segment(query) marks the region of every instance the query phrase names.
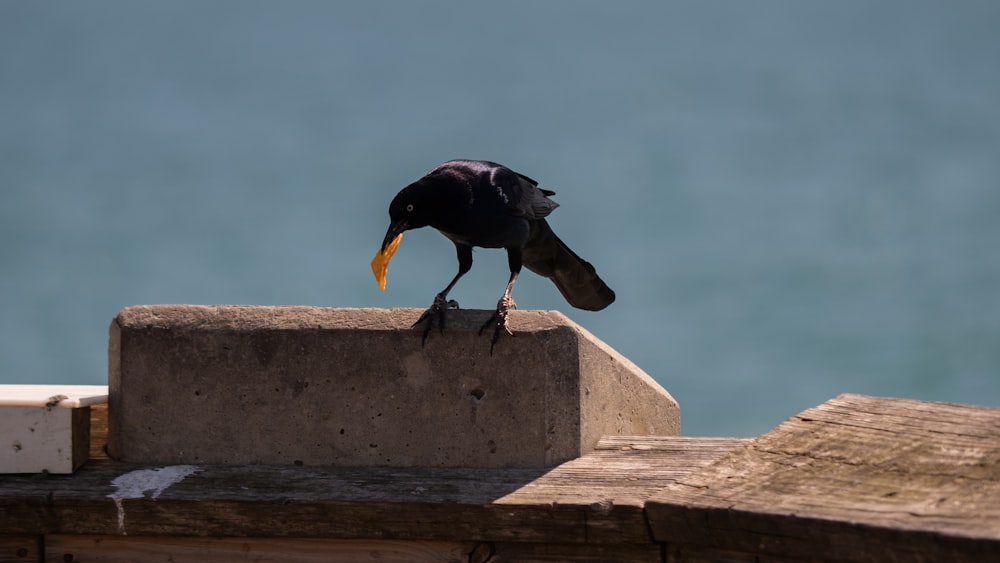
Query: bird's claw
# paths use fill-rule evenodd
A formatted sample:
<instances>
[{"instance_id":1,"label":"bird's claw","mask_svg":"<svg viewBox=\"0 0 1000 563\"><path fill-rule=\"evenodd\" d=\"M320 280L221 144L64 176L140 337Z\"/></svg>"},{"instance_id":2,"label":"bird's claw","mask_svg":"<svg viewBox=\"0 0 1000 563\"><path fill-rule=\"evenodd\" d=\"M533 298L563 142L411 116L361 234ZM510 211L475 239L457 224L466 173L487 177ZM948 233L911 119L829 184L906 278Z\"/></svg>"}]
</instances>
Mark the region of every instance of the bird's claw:
<instances>
[{"instance_id":1,"label":"bird's claw","mask_svg":"<svg viewBox=\"0 0 1000 563\"><path fill-rule=\"evenodd\" d=\"M443 294L437 294L431 306L426 310L412 326L414 328L426 320L427 323L422 336L422 346L425 345L427 338L433 327L435 318L437 319L439 330L442 335L445 327L445 312L450 309L459 309L459 305L457 301L453 300L447 300Z\"/></svg>"},{"instance_id":2,"label":"bird's claw","mask_svg":"<svg viewBox=\"0 0 1000 563\"><path fill-rule=\"evenodd\" d=\"M496 310L486 322L482 326L479 331L479 336L489 326L493 323L494 327L491 343L490 354L492 356L496 342L499 340L500 333L502 328L509 336L516 336L508 326L507 322L510 309L516 308L516 304L512 298L506 295L498 301Z\"/></svg>"}]
</instances>

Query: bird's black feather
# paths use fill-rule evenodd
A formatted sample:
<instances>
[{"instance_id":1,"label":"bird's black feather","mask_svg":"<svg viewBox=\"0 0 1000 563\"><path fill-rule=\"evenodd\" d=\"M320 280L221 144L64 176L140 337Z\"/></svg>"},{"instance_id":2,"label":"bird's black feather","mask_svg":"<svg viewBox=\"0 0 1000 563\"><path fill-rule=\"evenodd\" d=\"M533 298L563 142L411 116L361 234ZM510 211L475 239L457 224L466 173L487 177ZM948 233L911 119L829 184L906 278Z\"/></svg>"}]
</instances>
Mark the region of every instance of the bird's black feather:
<instances>
[{"instance_id":1,"label":"bird's black feather","mask_svg":"<svg viewBox=\"0 0 1000 563\"><path fill-rule=\"evenodd\" d=\"M604 309L615 300L615 294L597 274L593 266L569 249L554 233L545 219L559 205L549 197L556 193L539 187L535 180L494 162L474 160L451 160L433 169L420 179L402 189L391 202L389 212L391 222L385 241L405 230L427 226L436 228L456 245L459 261L459 271L445 289L436 296L434 304L420 320L429 318L427 332L436 315L443 322L444 310L457 304L447 301L447 295L458 280L472 267L472 246L507 249L510 274L508 284L493 316L497 323L494 334L494 344L501 328L506 329L507 310L513 305L511 291L522 266L551 280L572 306L593 311Z\"/></svg>"}]
</instances>

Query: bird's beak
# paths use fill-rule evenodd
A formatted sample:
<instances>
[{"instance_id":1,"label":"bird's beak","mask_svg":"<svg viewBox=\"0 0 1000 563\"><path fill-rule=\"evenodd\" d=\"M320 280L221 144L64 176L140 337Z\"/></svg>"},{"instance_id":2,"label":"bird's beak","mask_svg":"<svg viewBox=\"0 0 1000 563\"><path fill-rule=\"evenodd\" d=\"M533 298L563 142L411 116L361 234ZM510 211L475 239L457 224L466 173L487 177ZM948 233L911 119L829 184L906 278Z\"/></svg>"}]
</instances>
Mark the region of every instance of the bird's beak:
<instances>
[{"instance_id":1,"label":"bird's beak","mask_svg":"<svg viewBox=\"0 0 1000 563\"><path fill-rule=\"evenodd\" d=\"M408 224L404 219L399 221L395 221L390 224L380 249L380 253L385 253L386 249L394 242L396 238L409 228Z\"/></svg>"},{"instance_id":2,"label":"bird's beak","mask_svg":"<svg viewBox=\"0 0 1000 563\"><path fill-rule=\"evenodd\" d=\"M404 221L391 222L380 249L371 262L372 271L381 290L385 290L387 272L389 262L397 249L402 237L402 233L408 228L408 224Z\"/></svg>"}]
</instances>

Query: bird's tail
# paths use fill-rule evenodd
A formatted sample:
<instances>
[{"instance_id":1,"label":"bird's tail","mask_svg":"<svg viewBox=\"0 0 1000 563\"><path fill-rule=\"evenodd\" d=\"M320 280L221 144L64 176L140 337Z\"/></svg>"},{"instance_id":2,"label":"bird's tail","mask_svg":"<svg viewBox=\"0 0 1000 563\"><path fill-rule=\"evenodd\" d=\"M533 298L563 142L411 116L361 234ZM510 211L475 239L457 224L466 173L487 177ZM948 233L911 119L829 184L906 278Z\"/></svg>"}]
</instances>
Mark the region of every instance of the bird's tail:
<instances>
[{"instance_id":1,"label":"bird's tail","mask_svg":"<svg viewBox=\"0 0 1000 563\"><path fill-rule=\"evenodd\" d=\"M568 302L574 307L581 309L595 311L603 309L615 301L615 294L596 273L595 268L572 251L555 234L544 220L532 222L533 231L528 243L523 249L522 260L525 267L538 274L550 278Z\"/></svg>"}]
</instances>

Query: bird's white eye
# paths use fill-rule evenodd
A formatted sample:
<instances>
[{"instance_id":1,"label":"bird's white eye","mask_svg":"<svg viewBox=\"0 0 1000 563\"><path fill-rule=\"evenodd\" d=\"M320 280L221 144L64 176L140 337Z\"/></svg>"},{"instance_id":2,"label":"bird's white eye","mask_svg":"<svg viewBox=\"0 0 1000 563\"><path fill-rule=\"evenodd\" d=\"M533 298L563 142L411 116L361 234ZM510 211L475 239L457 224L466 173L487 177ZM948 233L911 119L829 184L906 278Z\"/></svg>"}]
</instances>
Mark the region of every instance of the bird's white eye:
<instances>
[{"instance_id":1,"label":"bird's white eye","mask_svg":"<svg viewBox=\"0 0 1000 563\"><path fill-rule=\"evenodd\" d=\"M406 209L407 212L411 212L414 210L414 206L411 202L411 204L407 204Z\"/></svg>"}]
</instances>

